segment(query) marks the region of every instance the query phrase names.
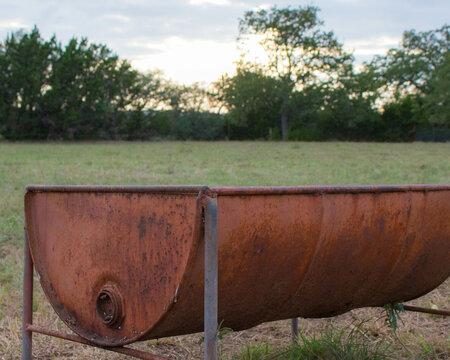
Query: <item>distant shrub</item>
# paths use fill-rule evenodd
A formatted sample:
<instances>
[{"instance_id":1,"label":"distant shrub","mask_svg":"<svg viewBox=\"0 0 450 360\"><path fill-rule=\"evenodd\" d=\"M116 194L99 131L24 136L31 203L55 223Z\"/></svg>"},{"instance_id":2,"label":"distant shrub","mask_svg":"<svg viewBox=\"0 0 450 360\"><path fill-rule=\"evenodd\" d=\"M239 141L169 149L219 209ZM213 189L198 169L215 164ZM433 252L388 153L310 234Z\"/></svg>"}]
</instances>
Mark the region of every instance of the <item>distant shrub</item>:
<instances>
[{"instance_id":1,"label":"distant shrub","mask_svg":"<svg viewBox=\"0 0 450 360\"><path fill-rule=\"evenodd\" d=\"M421 128L416 131L415 138L416 141L433 142L450 142L450 129L448 128Z\"/></svg>"},{"instance_id":2,"label":"distant shrub","mask_svg":"<svg viewBox=\"0 0 450 360\"><path fill-rule=\"evenodd\" d=\"M225 121L222 115L212 113L188 111L190 112L178 112L173 114L171 121L172 133L177 140L218 140L225 139L224 127Z\"/></svg>"},{"instance_id":3,"label":"distant shrub","mask_svg":"<svg viewBox=\"0 0 450 360\"><path fill-rule=\"evenodd\" d=\"M223 115L205 112L167 110L169 111L162 111L129 112L121 136L122 139L131 140L217 140L225 139L225 120Z\"/></svg>"},{"instance_id":4,"label":"distant shrub","mask_svg":"<svg viewBox=\"0 0 450 360\"><path fill-rule=\"evenodd\" d=\"M325 140L323 133L315 126L302 126L304 127L292 129L288 134L288 138L289 140L300 141L321 141Z\"/></svg>"}]
</instances>

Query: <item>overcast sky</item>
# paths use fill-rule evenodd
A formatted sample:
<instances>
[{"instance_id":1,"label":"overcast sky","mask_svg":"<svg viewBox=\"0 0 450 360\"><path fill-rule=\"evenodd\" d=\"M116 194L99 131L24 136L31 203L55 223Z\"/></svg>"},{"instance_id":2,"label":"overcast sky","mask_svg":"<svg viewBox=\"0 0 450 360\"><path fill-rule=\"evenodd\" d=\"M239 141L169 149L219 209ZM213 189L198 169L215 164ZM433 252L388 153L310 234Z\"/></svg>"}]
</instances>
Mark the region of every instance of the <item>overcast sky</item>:
<instances>
[{"instance_id":1,"label":"overcast sky","mask_svg":"<svg viewBox=\"0 0 450 360\"><path fill-rule=\"evenodd\" d=\"M64 44L72 37L87 37L91 42L104 43L121 57L130 60L135 67L141 70L162 69L166 75L174 80L185 83L200 81L208 82L217 80L224 72L233 73L238 54L235 40L238 34L238 19L248 10L275 5L279 7L313 4L321 9L319 16L325 23L324 29L333 31L346 48L353 50L358 63L371 59L374 54L382 54L389 48L397 46L404 30L413 29L422 31L434 29L450 22L450 0L336 0L288 1L269 2L248 0L237 1L229 0L108 0L58 0L0 0L0 40L5 39L7 35L22 28L28 31L36 24L45 39L54 34Z\"/></svg>"}]
</instances>

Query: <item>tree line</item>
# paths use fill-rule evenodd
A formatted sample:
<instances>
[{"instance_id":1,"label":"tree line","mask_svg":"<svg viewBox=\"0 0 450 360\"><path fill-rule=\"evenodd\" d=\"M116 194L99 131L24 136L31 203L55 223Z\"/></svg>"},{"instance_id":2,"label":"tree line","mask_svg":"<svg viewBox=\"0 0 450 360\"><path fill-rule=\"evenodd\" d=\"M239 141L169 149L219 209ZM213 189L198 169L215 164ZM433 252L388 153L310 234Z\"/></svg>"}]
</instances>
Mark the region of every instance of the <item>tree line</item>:
<instances>
[{"instance_id":1,"label":"tree line","mask_svg":"<svg viewBox=\"0 0 450 360\"><path fill-rule=\"evenodd\" d=\"M357 68L351 53L346 52L332 31L325 31L316 6L273 8L269 10L247 11L239 21L239 41L244 45L257 34L267 57L266 63L251 62L243 55L237 64L235 74L226 75L206 88L197 84L186 86L169 81L159 72L138 72L104 45L91 43L86 39L73 38L64 46L54 37L44 40L36 27L28 33L22 31L9 35L0 45L0 137L11 140L120 140L184 139L205 140L232 139L307 140L401 141L424 140L450 141L450 123L449 92L450 87L449 26L423 32L412 30L404 32L401 44Z\"/></svg>"}]
</instances>

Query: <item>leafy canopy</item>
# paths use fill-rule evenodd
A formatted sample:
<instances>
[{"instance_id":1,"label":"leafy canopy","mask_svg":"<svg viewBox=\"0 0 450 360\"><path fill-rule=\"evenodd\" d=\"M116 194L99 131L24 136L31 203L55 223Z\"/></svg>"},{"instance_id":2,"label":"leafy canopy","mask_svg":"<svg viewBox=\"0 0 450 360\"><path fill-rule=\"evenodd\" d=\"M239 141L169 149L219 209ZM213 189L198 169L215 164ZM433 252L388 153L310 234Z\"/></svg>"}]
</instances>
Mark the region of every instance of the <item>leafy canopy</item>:
<instances>
[{"instance_id":1,"label":"leafy canopy","mask_svg":"<svg viewBox=\"0 0 450 360\"><path fill-rule=\"evenodd\" d=\"M433 90L430 83L438 70L448 61L448 53L450 45L450 25L445 25L439 29L423 32L417 32L414 30L404 31L401 47L390 49L385 56L376 56L369 65L372 69L380 85L386 84L394 88L399 95L410 92L423 93L428 93Z\"/></svg>"},{"instance_id":2,"label":"leafy canopy","mask_svg":"<svg viewBox=\"0 0 450 360\"><path fill-rule=\"evenodd\" d=\"M268 11L264 9L256 11L248 11L239 22L240 39L244 41L252 35L262 36L260 43L268 56L269 60L268 69L271 74L300 87L317 78L323 79L335 77L344 65L351 65L351 56L343 51L342 46L335 37L333 32L327 32L320 29L323 23L318 17L319 8L312 6L293 8L279 8L275 6Z\"/></svg>"}]
</instances>

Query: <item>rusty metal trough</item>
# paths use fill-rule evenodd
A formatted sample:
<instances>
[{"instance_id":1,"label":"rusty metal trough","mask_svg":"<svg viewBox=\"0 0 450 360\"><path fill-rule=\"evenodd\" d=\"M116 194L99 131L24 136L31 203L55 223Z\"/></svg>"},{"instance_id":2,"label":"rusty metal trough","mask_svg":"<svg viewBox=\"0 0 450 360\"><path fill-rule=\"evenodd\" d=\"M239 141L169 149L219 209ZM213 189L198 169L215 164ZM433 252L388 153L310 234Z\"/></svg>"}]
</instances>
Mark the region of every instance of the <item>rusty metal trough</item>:
<instances>
[{"instance_id":1,"label":"rusty metal trough","mask_svg":"<svg viewBox=\"0 0 450 360\"><path fill-rule=\"evenodd\" d=\"M214 353L217 318L226 327L239 331L267 321L299 317L331 317L359 307L377 306L418 297L434 289L450 276L450 185L414 185L408 186L284 187L237 188L194 186L159 186L137 187L107 186L29 186L25 197L26 233L32 258L26 259L24 310L24 359L31 355L31 332L41 332L56 336L62 336L32 325L30 303L33 263L45 293L58 315L78 336L71 335L73 340L127 353L122 346L137 341L198 332L205 328L206 358ZM159 357L128 353L146 359L162 359Z\"/></svg>"}]
</instances>

